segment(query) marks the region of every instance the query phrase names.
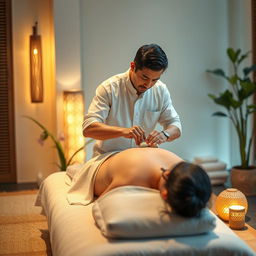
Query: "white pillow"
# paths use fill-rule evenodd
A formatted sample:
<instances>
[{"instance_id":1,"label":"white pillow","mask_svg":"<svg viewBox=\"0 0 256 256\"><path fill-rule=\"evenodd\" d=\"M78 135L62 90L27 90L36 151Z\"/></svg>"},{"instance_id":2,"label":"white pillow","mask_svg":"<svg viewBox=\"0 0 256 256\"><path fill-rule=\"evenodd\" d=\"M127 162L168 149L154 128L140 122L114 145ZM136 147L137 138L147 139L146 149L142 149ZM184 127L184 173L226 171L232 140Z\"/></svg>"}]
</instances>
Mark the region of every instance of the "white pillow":
<instances>
[{"instance_id":1,"label":"white pillow","mask_svg":"<svg viewBox=\"0 0 256 256\"><path fill-rule=\"evenodd\" d=\"M173 213L168 214L166 213L167 205L162 199L158 190L151 189L137 186L124 186L113 189L95 201L92 209L94 218L97 225L100 229L103 235L109 238L137 238L181 236L187 235L200 234L213 230L216 225L216 216L207 209L202 210L200 217L186 218Z\"/></svg>"}]
</instances>

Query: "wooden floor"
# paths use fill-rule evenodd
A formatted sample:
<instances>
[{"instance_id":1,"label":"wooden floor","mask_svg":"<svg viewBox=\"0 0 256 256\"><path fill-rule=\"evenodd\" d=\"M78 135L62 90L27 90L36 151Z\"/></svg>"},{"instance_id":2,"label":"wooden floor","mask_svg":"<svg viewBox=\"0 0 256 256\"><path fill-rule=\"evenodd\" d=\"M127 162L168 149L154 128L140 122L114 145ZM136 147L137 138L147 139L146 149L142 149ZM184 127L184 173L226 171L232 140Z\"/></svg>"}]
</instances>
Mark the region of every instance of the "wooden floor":
<instances>
[{"instance_id":1,"label":"wooden floor","mask_svg":"<svg viewBox=\"0 0 256 256\"><path fill-rule=\"evenodd\" d=\"M38 187L37 183L18 183L20 184L14 183L0 183L0 192L10 192L14 191L29 190L38 189Z\"/></svg>"}]
</instances>

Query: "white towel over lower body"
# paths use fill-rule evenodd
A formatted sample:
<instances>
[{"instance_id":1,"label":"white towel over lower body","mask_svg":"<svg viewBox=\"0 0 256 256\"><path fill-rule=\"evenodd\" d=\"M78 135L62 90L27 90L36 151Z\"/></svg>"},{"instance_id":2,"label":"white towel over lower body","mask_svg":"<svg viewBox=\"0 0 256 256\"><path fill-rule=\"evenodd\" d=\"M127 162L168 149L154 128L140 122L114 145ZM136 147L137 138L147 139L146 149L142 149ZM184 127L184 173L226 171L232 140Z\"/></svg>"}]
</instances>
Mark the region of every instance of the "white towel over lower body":
<instances>
[{"instance_id":1,"label":"white towel over lower body","mask_svg":"<svg viewBox=\"0 0 256 256\"><path fill-rule=\"evenodd\" d=\"M91 203L94 199L94 184L97 173L102 163L108 158L112 155L119 152L109 152L95 157L91 159L84 164L78 167L80 168L74 173L74 167L67 169L66 177L66 181L71 181L65 183L70 183L70 188L67 193L67 199L69 204L76 205L87 205Z\"/></svg>"}]
</instances>

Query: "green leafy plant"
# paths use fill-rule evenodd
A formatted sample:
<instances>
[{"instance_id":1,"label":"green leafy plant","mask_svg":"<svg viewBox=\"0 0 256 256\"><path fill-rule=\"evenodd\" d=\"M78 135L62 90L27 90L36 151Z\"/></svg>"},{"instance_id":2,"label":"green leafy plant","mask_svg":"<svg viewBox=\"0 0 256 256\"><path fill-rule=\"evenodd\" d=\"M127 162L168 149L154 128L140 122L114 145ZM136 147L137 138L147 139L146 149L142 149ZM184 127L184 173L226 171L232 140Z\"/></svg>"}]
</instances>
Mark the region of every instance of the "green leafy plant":
<instances>
[{"instance_id":1,"label":"green leafy plant","mask_svg":"<svg viewBox=\"0 0 256 256\"><path fill-rule=\"evenodd\" d=\"M225 91L220 93L218 97L212 94L208 95L215 103L225 108L227 110L224 112L218 111L213 114L214 116L225 117L229 118L234 126L237 134L239 143L240 159L241 160L240 165L241 169L249 169L249 164L250 152L252 144L253 135L255 131L255 127L248 127L249 119L250 115L256 112L256 105L251 103L250 98L256 91L256 83L250 79L249 75L256 70L256 65L252 65L248 67L241 68L241 63L249 56L250 52L243 54L240 49L236 50L232 48L227 48L227 55L232 64L232 70L229 76L221 69L209 70L206 71L223 78L228 82L229 86Z\"/></svg>"},{"instance_id":2,"label":"green leafy plant","mask_svg":"<svg viewBox=\"0 0 256 256\"><path fill-rule=\"evenodd\" d=\"M78 153L86 147L84 146L86 146L94 140L92 139L86 141L84 145L75 151L69 159L66 159L63 148L59 139L56 139L56 138L53 134L48 131L48 129L39 122L33 118L28 116L23 116L31 120L39 126L43 131L40 136L40 137L39 141L41 145L47 138L51 138L57 151L59 159L59 164L57 164L61 172L62 171L66 171L67 167L73 163L72 161L76 155Z\"/></svg>"}]
</instances>

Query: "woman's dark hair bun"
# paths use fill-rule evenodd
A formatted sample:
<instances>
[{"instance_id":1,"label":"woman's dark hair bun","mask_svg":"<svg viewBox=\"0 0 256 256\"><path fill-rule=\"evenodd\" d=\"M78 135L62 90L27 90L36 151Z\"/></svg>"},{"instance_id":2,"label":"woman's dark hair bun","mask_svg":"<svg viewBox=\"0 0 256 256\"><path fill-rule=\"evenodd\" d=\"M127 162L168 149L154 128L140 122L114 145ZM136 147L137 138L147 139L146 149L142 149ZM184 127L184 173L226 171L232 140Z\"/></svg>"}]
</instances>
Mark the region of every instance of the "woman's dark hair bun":
<instances>
[{"instance_id":1,"label":"woman's dark hair bun","mask_svg":"<svg viewBox=\"0 0 256 256\"><path fill-rule=\"evenodd\" d=\"M210 180L206 172L200 166L193 164L185 162L181 162L174 167L171 171L168 177L166 184L166 188L168 192L167 201L175 212L183 216L188 217L199 216L202 209L206 207L206 205L210 198L212 190Z\"/></svg>"}]
</instances>

